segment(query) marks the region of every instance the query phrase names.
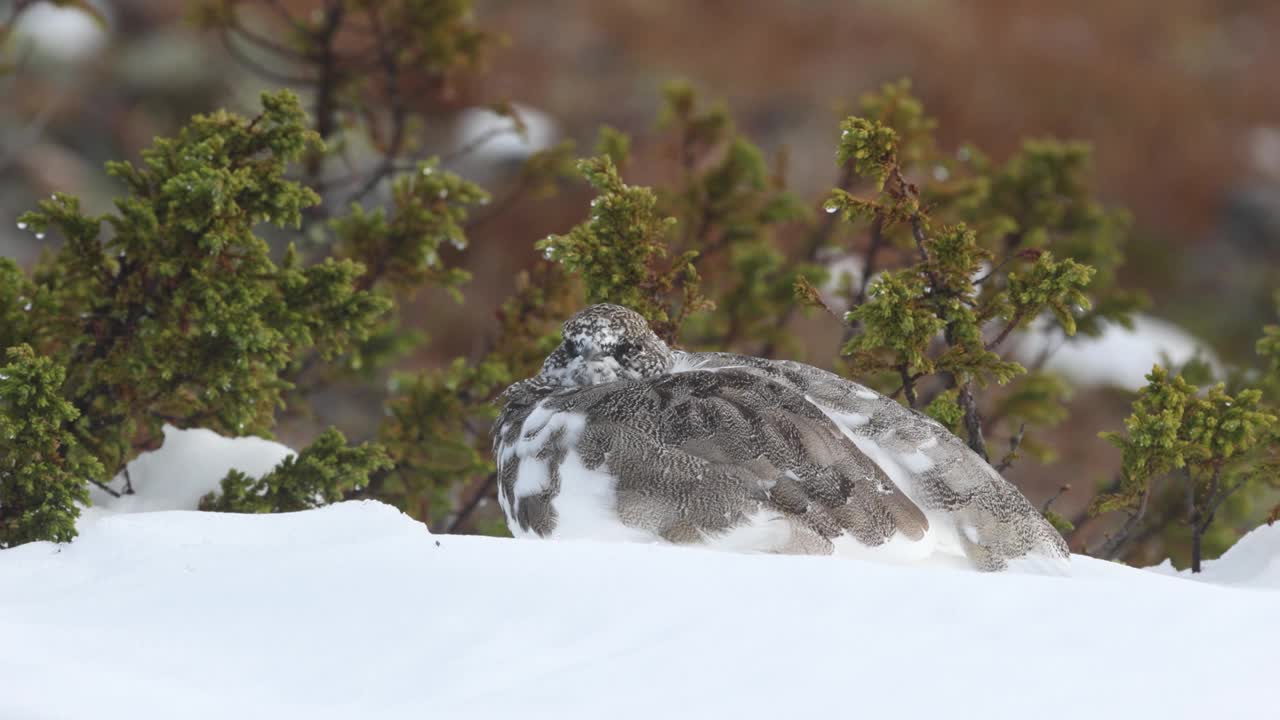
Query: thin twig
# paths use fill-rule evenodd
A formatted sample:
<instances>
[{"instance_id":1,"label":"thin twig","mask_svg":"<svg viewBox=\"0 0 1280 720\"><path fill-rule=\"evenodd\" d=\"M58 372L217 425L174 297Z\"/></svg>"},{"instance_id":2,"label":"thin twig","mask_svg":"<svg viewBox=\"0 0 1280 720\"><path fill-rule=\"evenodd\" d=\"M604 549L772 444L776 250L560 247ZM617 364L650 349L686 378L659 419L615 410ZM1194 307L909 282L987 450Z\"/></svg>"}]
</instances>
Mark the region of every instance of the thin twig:
<instances>
[{"instance_id":1,"label":"thin twig","mask_svg":"<svg viewBox=\"0 0 1280 720\"><path fill-rule=\"evenodd\" d=\"M316 57L310 51L302 51L282 45L269 38L258 35L250 30L240 21L238 16L232 16L230 26L239 36L263 50L280 56L298 60L312 60Z\"/></svg>"},{"instance_id":2,"label":"thin twig","mask_svg":"<svg viewBox=\"0 0 1280 720\"><path fill-rule=\"evenodd\" d=\"M1224 502L1232 495L1243 487L1247 483L1250 478L1245 476L1229 487L1224 488L1210 503L1206 510L1207 517L1203 524L1203 529L1207 530L1209 525L1212 521L1214 515L1221 505Z\"/></svg>"},{"instance_id":3,"label":"thin twig","mask_svg":"<svg viewBox=\"0 0 1280 720\"><path fill-rule=\"evenodd\" d=\"M1010 467L1017 458L1017 451L1024 437L1026 424L1022 423L1016 433L1010 438L1008 451L995 468L998 472L1002 473ZM1061 490L1057 495L1061 495ZM1065 488L1070 486L1063 486Z\"/></svg>"},{"instance_id":4,"label":"thin twig","mask_svg":"<svg viewBox=\"0 0 1280 720\"><path fill-rule=\"evenodd\" d=\"M473 492L471 496L458 511L445 528L445 534L455 534L471 516L489 494L491 489L496 486L496 473L490 473L479 487Z\"/></svg>"},{"instance_id":5,"label":"thin twig","mask_svg":"<svg viewBox=\"0 0 1280 720\"><path fill-rule=\"evenodd\" d=\"M0 155L0 172L8 167L13 160L30 147L35 144L44 131L55 112L61 105L63 100L73 88L72 84L59 86L54 93L52 99L39 109L35 115L25 127L11 133L9 140L4 144L3 151Z\"/></svg>"},{"instance_id":6,"label":"thin twig","mask_svg":"<svg viewBox=\"0 0 1280 720\"><path fill-rule=\"evenodd\" d=\"M925 376L925 373L921 372L917 372L904 379L904 382L898 388L888 395L889 398L896 399L898 395L903 394L909 381L912 384ZM926 405L929 403L923 403Z\"/></svg>"},{"instance_id":7,"label":"thin twig","mask_svg":"<svg viewBox=\"0 0 1280 720\"><path fill-rule=\"evenodd\" d=\"M304 85L310 82L309 78L288 75L268 68L250 57L231 40L232 30L224 28L220 35L221 42L229 54L238 62L247 67L253 72L268 80L283 85Z\"/></svg>"},{"instance_id":8,"label":"thin twig","mask_svg":"<svg viewBox=\"0 0 1280 720\"><path fill-rule=\"evenodd\" d=\"M470 141L439 157L440 166L449 166L454 162L474 152L484 145L501 136L512 133L521 135L514 121L512 125L492 128L478 135ZM426 158L419 157L418 161Z\"/></svg>"},{"instance_id":9,"label":"thin twig","mask_svg":"<svg viewBox=\"0 0 1280 720\"><path fill-rule=\"evenodd\" d=\"M324 23L317 33L311 35L311 40L319 50L316 54L319 67L315 87L315 101L313 113L315 117L316 129L322 140L326 141L333 135L337 128L339 70L334 50L334 42L345 13L345 6L341 3L329 3L325 8ZM313 152L307 159L307 173L309 180L317 180L323 172L323 152ZM312 218L323 218L327 211L322 204L310 212Z\"/></svg>"},{"instance_id":10,"label":"thin twig","mask_svg":"<svg viewBox=\"0 0 1280 720\"><path fill-rule=\"evenodd\" d=\"M103 483L93 478L89 478L89 482L116 498L120 498L122 494Z\"/></svg>"},{"instance_id":11,"label":"thin twig","mask_svg":"<svg viewBox=\"0 0 1280 720\"><path fill-rule=\"evenodd\" d=\"M901 391L905 393L905 397L909 407L916 407L917 398L914 386L915 376L910 375L906 364L905 363L898 366L898 370L902 381Z\"/></svg>"},{"instance_id":12,"label":"thin twig","mask_svg":"<svg viewBox=\"0 0 1280 720\"><path fill-rule=\"evenodd\" d=\"M1056 493L1045 501L1042 506L1041 511L1042 514L1047 514L1050 510L1052 505L1073 487L1069 484L1063 484L1058 489Z\"/></svg>"},{"instance_id":13,"label":"thin twig","mask_svg":"<svg viewBox=\"0 0 1280 720\"><path fill-rule=\"evenodd\" d=\"M815 261L821 248L826 245L834 234L838 219L836 213L824 213L819 224L810 235L808 241L802 262L811 263ZM777 345L776 339L789 323L800 302L792 300L784 309L775 323L775 334L761 347L760 356L769 357L776 351ZM842 172L838 184L841 189L848 190L852 187L857 177L852 163L847 163Z\"/></svg>"},{"instance_id":14,"label":"thin twig","mask_svg":"<svg viewBox=\"0 0 1280 720\"><path fill-rule=\"evenodd\" d=\"M985 461L989 460L982 429L982 419L968 381L960 386L957 401L964 413L964 423L969 440L967 445Z\"/></svg>"},{"instance_id":15,"label":"thin twig","mask_svg":"<svg viewBox=\"0 0 1280 720\"><path fill-rule=\"evenodd\" d=\"M1101 547L1089 554L1111 560L1117 557L1121 548L1126 542L1144 516L1147 509L1151 492L1150 483L1147 483L1140 500L1139 507L1131 513L1119 530L1112 534L1108 535Z\"/></svg>"},{"instance_id":16,"label":"thin twig","mask_svg":"<svg viewBox=\"0 0 1280 720\"><path fill-rule=\"evenodd\" d=\"M980 286L1009 264L1013 260L1018 257L1015 253L1007 256L996 265L991 267L988 272L973 281L974 286Z\"/></svg>"},{"instance_id":17,"label":"thin twig","mask_svg":"<svg viewBox=\"0 0 1280 720\"><path fill-rule=\"evenodd\" d=\"M408 112L400 88L400 67L395 56L394 49L385 42L379 42L378 48L381 67L385 75L385 85L391 112L392 133L382 160L378 167L362 187L346 200L345 206L360 200L375 188L393 171L405 139ZM371 5L367 9L367 15L376 32L380 37L384 35L380 17L375 7Z\"/></svg>"},{"instance_id":18,"label":"thin twig","mask_svg":"<svg viewBox=\"0 0 1280 720\"><path fill-rule=\"evenodd\" d=\"M1015 328L1019 326L1025 317L1025 310L1018 310L996 337L985 345L987 350L993 350L1005 341Z\"/></svg>"},{"instance_id":19,"label":"thin twig","mask_svg":"<svg viewBox=\"0 0 1280 720\"><path fill-rule=\"evenodd\" d=\"M854 301L854 307L859 306L866 302L871 277L875 273L877 255L884 245L884 216L877 212L872 221L869 231L869 243L861 276L859 289Z\"/></svg>"}]
</instances>

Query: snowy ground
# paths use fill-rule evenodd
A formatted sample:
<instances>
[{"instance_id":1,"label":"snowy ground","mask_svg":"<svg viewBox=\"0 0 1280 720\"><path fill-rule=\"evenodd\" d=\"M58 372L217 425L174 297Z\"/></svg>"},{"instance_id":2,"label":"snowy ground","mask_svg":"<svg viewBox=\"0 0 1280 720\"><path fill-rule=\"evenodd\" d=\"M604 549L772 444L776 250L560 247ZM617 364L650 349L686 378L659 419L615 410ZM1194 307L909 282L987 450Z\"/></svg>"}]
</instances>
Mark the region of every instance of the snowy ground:
<instances>
[{"instance_id":1,"label":"snowy ground","mask_svg":"<svg viewBox=\"0 0 1280 720\"><path fill-rule=\"evenodd\" d=\"M187 512L94 512L71 545L36 543L0 552L0 713L3 720L197 718L663 718L944 717L953 718L1274 717L1275 657L1280 638L1280 577L1280 525L1255 531L1223 559L1209 564L1202 582L1076 557L1071 578L901 567L830 558L739 555L673 547L436 536L394 509L371 501L288 515L250 516ZM197 447L222 439L187 437ZM244 457L265 459L265 444ZM211 476L210 462L191 465Z\"/></svg>"}]
</instances>

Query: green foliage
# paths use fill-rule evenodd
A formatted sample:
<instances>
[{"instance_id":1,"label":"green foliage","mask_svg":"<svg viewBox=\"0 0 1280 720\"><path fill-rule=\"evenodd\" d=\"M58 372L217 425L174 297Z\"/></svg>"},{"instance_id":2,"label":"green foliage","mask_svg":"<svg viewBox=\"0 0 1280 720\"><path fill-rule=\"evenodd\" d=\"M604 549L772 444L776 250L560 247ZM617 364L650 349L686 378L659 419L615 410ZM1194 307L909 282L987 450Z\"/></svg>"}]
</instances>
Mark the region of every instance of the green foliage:
<instances>
[{"instance_id":1,"label":"green foliage","mask_svg":"<svg viewBox=\"0 0 1280 720\"><path fill-rule=\"evenodd\" d=\"M1008 277L1008 307L1001 313L1012 320L1031 318L1048 308L1052 312L1067 335L1074 335L1076 331L1075 313L1090 306L1090 302L1083 291L1089 284L1094 273L1093 267L1081 265L1070 259L1055 261L1050 253L1044 251L1025 273L1010 273Z\"/></svg>"},{"instance_id":2,"label":"green foliage","mask_svg":"<svg viewBox=\"0 0 1280 720\"><path fill-rule=\"evenodd\" d=\"M1125 224L1124 214L1108 211L1089 195L1089 152L1084 144L1032 141L1003 165L995 165L974 148L964 147L953 157L940 153L932 137L936 126L905 83L894 83L862 99L862 114L843 121L837 155L848 182L829 193L823 209L867 233L866 261L878 274L871 285L845 293L852 307L844 316L848 327L844 349L851 373L887 378L910 406L926 406L951 428L963 427L974 450L986 456L983 415L974 387L1015 382L1002 397L1017 398L1018 414L1009 406L988 408L1013 442L1012 458L1021 442L1042 459L1051 455L1021 431L1025 423L1043 426L1062 419L1050 411L1031 409L1055 402L1041 375L1014 382L1027 368L1001 357L1000 348L1012 333L1049 314L1066 337L1080 331L1097 332L1105 321L1127 322L1127 314L1137 306L1136 296L1112 288ZM955 389L955 404L932 405ZM859 182L870 182L870 193L857 192Z\"/></svg>"},{"instance_id":3,"label":"green foliage","mask_svg":"<svg viewBox=\"0 0 1280 720\"><path fill-rule=\"evenodd\" d=\"M1256 344L1256 353L1263 360L1264 382L1274 401L1280 401L1280 325L1268 325L1263 328L1263 334ZM1275 305L1280 311L1280 290L1275 293Z\"/></svg>"},{"instance_id":4,"label":"green foliage","mask_svg":"<svg viewBox=\"0 0 1280 720\"><path fill-rule=\"evenodd\" d=\"M491 360L472 366L462 359L457 359L448 368L423 373L409 380L388 404L389 417L382 427L379 438L395 459L394 470L375 488L379 497L430 521L438 521L449 506L450 493L460 479L490 473L494 467L480 438L487 439L487 429L496 414L496 406L486 402L514 380L502 363Z\"/></svg>"},{"instance_id":5,"label":"green foliage","mask_svg":"<svg viewBox=\"0 0 1280 720\"><path fill-rule=\"evenodd\" d=\"M629 161L631 150L631 138L626 134L608 125L602 125L599 130L596 144L593 153L598 156L607 156L618 168L625 168Z\"/></svg>"},{"instance_id":6,"label":"green foliage","mask_svg":"<svg viewBox=\"0 0 1280 720\"><path fill-rule=\"evenodd\" d=\"M528 189L535 198L546 198L554 196L564 182L581 178L577 168L578 160L575 143L571 140L565 140L551 147L533 154L525 162L521 169L520 185ZM619 148L606 148L605 155L611 151L619 151Z\"/></svg>"},{"instance_id":7,"label":"green foliage","mask_svg":"<svg viewBox=\"0 0 1280 720\"><path fill-rule=\"evenodd\" d=\"M933 373L936 365L927 353L930 342L947 327L945 320L939 317L925 292L926 280L917 271L905 270L885 273L871 288L868 301L848 314L847 319L861 326L862 331L851 339L844 349L844 353L853 357L855 371L865 371L879 368L902 367L908 375Z\"/></svg>"},{"instance_id":8,"label":"green foliage","mask_svg":"<svg viewBox=\"0 0 1280 720\"><path fill-rule=\"evenodd\" d=\"M791 261L777 246L776 235L781 227L809 219L811 214L799 197L785 189L781 165L772 169L759 147L737 131L722 102L703 109L690 85L675 82L667 87L658 125L677 145L681 180L674 188L657 190L660 208L677 218L680 231L672 244L692 256L692 263L701 275L703 292L718 298L719 313L702 313L691 318L682 338L693 344L724 348L751 338L775 345L787 341L787 334L775 319L790 303L794 285L800 278L819 283L825 274L816 264Z\"/></svg>"},{"instance_id":9,"label":"green foliage","mask_svg":"<svg viewBox=\"0 0 1280 720\"><path fill-rule=\"evenodd\" d=\"M440 249L444 242L460 250L468 246L464 226L468 217L468 206L489 203L489 195L479 187L450 172L439 171L436 159L419 164L417 171L401 175L392 183L390 212L380 207L368 212L359 204L353 204L348 214L331 221L334 255L362 263L369 270L361 284L369 288L376 282L384 283L392 290L410 290L426 284L447 288L461 301L461 293L456 289L468 279L468 275L457 268L445 268L440 258Z\"/></svg>"},{"instance_id":10,"label":"green foliage","mask_svg":"<svg viewBox=\"0 0 1280 720\"><path fill-rule=\"evenodd\" d=\"M836 154L838 164L843 165L851 163L856 173L865 178L874 179L878 186L883 186L886 179L895 166L898 143L897 133L891 128L877 121L864 118L851 116L840 123L841 135Z\"/></svg>"},{"instance_id":11,"label":"green foliage","mask_svg":"<svg viewBox=\"0 0 1280 720\"><path fill-rule=\"evenodd\" d=\"M860 99L857 116L875 121L892 130L897 138L897 156L908 165L929 160L936 152L934 134L938 125L936 120L926 115L923 103L912 95L910 79L905 79L885 84L877 91L864 94ZM841 164L846 162L838 157Z\"/></svg>"},{"instance_id":12,"label":"green foliage","mask_svg":"<svg viewBox=\"0 0 1280 720\"><path fill-rule=\"evenodd\" d=\"M1065 535L1071 532L1075 529L1075 525L1071 521L1054 511L1050 510L1043 512L1043 515L1050 524L1061 533Z\"/></svg>"},{"instance_id":13,"label":"green foliage","mask_svg":"<svg viewBox=\"0 0 1280 720\"><path fill-rule=\"evenodd\" d=\"M348 214L329 221L331 241L326 249L341 260L355 262L368 270L353 285L358 291L370 291L391 307L396 298L410 296L424 285L446 289L459 304L462 300L461 288L469 279L469 274L458 268L446 266L440 255L444 244L459 250L467 248L465 226L472 206L489 204L490 195L478 186L440 168L434 157L395 179L391 185L390 207L367 210L357 202L351 204ZM346 368L370 374L382 369L420 343L421 337L402 328L397 313L383 315L371 331L349 348L343 364Z\"/></svg>"},{"instance_id":14,"label":"green foliage","mask_svg":"<svg viewBox=\"0 0 1280 720\"><path fill-rule=\"evenodd\" d=\"M484 357L475 363L459 357L447 368L394 377L386 417L379 430L379 439L395 462L388 472L378 474L359 496L378 498L437 526L448 518L461 493L476 478L484 479L493 471L488 430L498 408L492 401L505 387L516 380L536 374L546 356L559 342L558 329L563 319L580 307L580 299L557 264L540 263L530 272L521 272L516 279L516 290L498 312L499 331Z\"/></svg>"},{"instance_id":15,"label":"green foliage","mask_svg":"<svg viewBox=\"0 0 1280 720\"><path fill-rule=\"evenodd\" d=\"M579 162L579 170L598 193L592 204L592 217L564 235L551 235L536 245L548 257L582 279L588 303L611 302L628 306L645 316L660 334L673 338L686 315L707 306L700 293L700 279L693 262L698 253L692 251L679 256L664 268L660 262L668 256L667 234L676 221L657 210L657 198L649 188L627 186L610 158L603 156ZM670 296L677 287L683 291L679 301Z\"/></svg>"},{"instance_id":16,"label":"green foliage","mask_svg":"<svg viewBox=\"0 0 1280 720\"><path fill-rule=\"evenodd\" d=\"M37 300L35 287L14 261L8 258L0 258L0 348L13 347L32 335L32 329L30 321L31 314Z\"/></svg>"},{"instance_id":17,"label":"green foliage","mask_svg":"<svg viewBox=\"0 0 1280 720\"><path fill-rule=\"evenodd\" d=\"M924 191L928 201L955 212L976 227L986 243L1011 257L1020 251L1034 260L1041 251L1092 269L1093 277L1087 282L1092 302L1071 310L1056 314L1061 322L1068 314L1075 318L1069 327L1078 326L1085 335L1096 336L1108 321L1128 325L1128 315L1146 304L1141 294L1115 288L1115 274L1123 259L1123 250L1130 221L1126 212L1104 208L1090 193L1088 178L1092 168L1091 151L1086 143L1051 140L1026 141L1019 152L997 167L973 147L962 149L963 162L952 164L959 178Z\"/></svg>"},{"instance_id":18,"label":"green foliage","mask_svg":"<svg viewBox=\"0 0 1280 720\"><path fill-rule=\"evenodd\" d=\"M124 180L131 193L117 201L117 212L99 218L83 216L75 199L59 194L22 219L37 231L57 227L67 241L59 253L37 267L33 278L42 300L32 312L32 341L56 356L69 368L66 395L85 418L76 430L109 470L118 470L140 448L160 438L160 424L199 425L229 434L268 433L286 383L279 375L302 350L312 347L329 357L365 337L372 322L389 304L352 288L363 269L353 262L330 260L302 268L292 253L281 266L270 260L267 244L252 232L258 222L297 226L302 208L317 201L314 193L285 178L286 167L317 141L292 94L263 95L263 114L250 121L223 112L197 117L173 139L160 139L143 154L143 167L113 162L108 171ZM98 239L104 223L111 229L105 241Z\"/></svg>"},{"instance_id":19,"label":"green foliage","mask_svg":"<svg viewBox=\"0 0 1280 720\"><path fill-rule=\"evenodd\" d=\"M958 391L953 389L938 394L924 410L925 414L940 423L953 433L958 433L960 429L964 412L957 402Z\"/></svg>"},{"instance_id":20,"label":"green foliage","mask_svg":"<svg viewBox=\"0 0 1280 720\"><path fill-rule=\"evenodd\" d=\"M363 265L344 258L303 266L292 249L278 265L254 228L261 223L297 228L304 208L319 201L314 192L287 178L287 167L319 142L294 96L284 92L262 95L263 113L249 120L224 112L196 117L173 138L159 138L142 155L142 164L111 163L108 172L124 181L128 194L116 200L116 211L99 217L84 215L76 198L57 193L19 221L39 234L56 229L65 240L59 251L41 261L27 278L9 263L0 266L0 293L12 300L0 316L0 337L10 344L27 343L66 374L58 384L59 397L75 412L71 420L50 402L39 407L50 416L28 420L65 428L94 462L76 462L79 483L110 481L137 454L162 442L162 424L208 428L229 435L268 435L290 383L284 375L306 352L330 359L364 341L391 303L360 288ZM49 538L65 538L64 530L50 530Z\"/></svg>"},{"instance_id":21,"label":"green foliage","mask_svg":"<svg viewBox=\"0 0 1280 720\"><path fill-rule=\"evenodd\" d=\"M1121 483L1116 491L1098 496L1092 509L1096 513L1121 510L1138 519L1145 513L1152 494L1154 481L1165 476L1175 485L1174 497L1186 497L1180 509L1192 534L1192 568L1198 571L1201 557L1201 541L1223 504L1238 492L1251 490L1261 483L1275 483L1277 464L1274 455L1280 436L1280 422L1270 409L1262 404L1262 391L1246 388L1232 395L1220 384L1203 390L1157 366L1147 377L1148 382L1133 403L1133 413L1125 420L1125 433L1105 432L1100 435L1122 451Z\"/></svg>"},{"instance_id":22,"label":"green foliage","mask_svg":"<svg viewBox=\"0 0 1280 720\"><path fill-rule=\"evenodd\" d=\"M20 345L7 349L6 364L0 366L0 549L36 540L69 541L75 534L75 520L79 514L77 503L86 504L89 500L85 476L101 476L102 469L95 458L84 450L70 431L70 425L79 416L77 410L60 395L65 370L50 358L37 356L28 345Z\"/></svg>"},{"instance_id":23,"label":"green foliage","mask_svg":"<svg viewBox=\"0 0 1280 720\"><path fill-rule=\"evenodd\" d=\"M732 121L727 108L723 103L714 104L711 108L699 110L696 90L686 81L672 81L663 88L663 103L658 120L659 129L678 128L680 136L681 164L687 167L700 147L704 149L719 144L732 130Z\"/></svg>"},{"instance_id":24,"label":"green foliage","mask_svg":"<svg viewBox=\"0 0 1280 720\"><path fill-rule=\"evenodd\" d=\"M342 500L349 493L358 492L368 485L370 473L390 468L392 463L384 449L376 445L364 444L357 447L348 447L344 435L331 427L323 433L308 447L296 455L287 458L260 479L255 480L234 469L220 482L220 492L210 492L200 500L200 510L223 512L252 513L290 512L310 509Z\"/></svg>"}]
</instances>

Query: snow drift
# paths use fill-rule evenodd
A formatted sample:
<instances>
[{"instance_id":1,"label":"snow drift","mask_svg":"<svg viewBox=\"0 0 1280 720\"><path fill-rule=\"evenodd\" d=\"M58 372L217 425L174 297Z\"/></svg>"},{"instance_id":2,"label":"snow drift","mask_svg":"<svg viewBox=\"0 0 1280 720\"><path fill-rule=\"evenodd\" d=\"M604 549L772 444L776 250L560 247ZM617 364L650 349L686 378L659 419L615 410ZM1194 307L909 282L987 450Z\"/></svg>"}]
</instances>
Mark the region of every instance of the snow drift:
<instances>
[{"instance_id":1,"label":"snow drift","mask_svg":"<svg viewBox=\"0 0 1280 720\"><path fill-rule=\"evenodd\" d=\"M119 499L81 519L81 536L69 544L35 543L0 552L0 717L4 720L243 718L318 720L330 718L666 718L949 717L957 718L1264 717L1274 711L1273 687L1280 593L1259 588L1280 588L1280 526L1259 528L1194 581L1076 556L1070 578L886 565L838 558L745 555L667 546L436 536L397 510L374 502L346 503L303 513L255 516L174 511L128 512L191 504L233 465L258 475L290 452L273 442L219 438L211 433L168 431L165 448L130 466L137 495Z\"/></svg>"},{"instance_id":2,"label":"snow drift","mask_svg":"<svg viewBox=\"0 0 1280 720\"><path fill-rule=\"evenodd\" d=\"M168 512L108 516L89 523L71 545L31 544L0 553L1 717L11 720L54 718L318 718L531 717L580 718L876 716L1025 718L1264 716L1270 711L1280 594L1199 583L1076 557L1074 579L891 566L825 557L751 556L660 546L436 536L392 508L368 501L277 517Z\"/></svg>"}]
</instances>

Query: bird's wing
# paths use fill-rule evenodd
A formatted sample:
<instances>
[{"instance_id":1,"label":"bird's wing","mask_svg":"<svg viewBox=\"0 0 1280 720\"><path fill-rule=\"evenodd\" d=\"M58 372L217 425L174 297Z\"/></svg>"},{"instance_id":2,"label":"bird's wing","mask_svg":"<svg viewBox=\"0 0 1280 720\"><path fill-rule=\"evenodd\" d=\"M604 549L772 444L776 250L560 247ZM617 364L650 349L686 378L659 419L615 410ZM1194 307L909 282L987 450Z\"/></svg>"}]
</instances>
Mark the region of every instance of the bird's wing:
<instances>
[{"instance_id":1,"label":"bird's wing","mask_svg":"<svg viewBox=\"0 0 1280 720\"><path fill-rule=\"evenodd\" d=\"M499 420L498 455L501 492L510 520L522 528L559 537L573 529L598 538L598 523L589 529L581 526L587 496L606 487L623 526L674 542L698 542L739 549L820 553L839 547L924 546L929 524L920 510L842 432L834 422L787 385L755 374L723 368L716 371L683 373L647 380L609 383L545 397L518 414Z\"/></svg>"},{"instance_id":2,"label":"bird's wing","mask_svg":"<svg viewBox=\"0 0 1280 720\"><path fill-rule=\"evenodd\" d=\"M791 388L838 426L842 433L881 468L925 513L942 547L960 551L982 569L1004 569L1011 561L1044 570L1061 571L1071 555L1062 537L1029 502L1022 493L941 424L873 390L812 366L790 361L775 361L723 353L682 353L677 358L675 372L746 372Z\"/></svg>"}]
</instances>

